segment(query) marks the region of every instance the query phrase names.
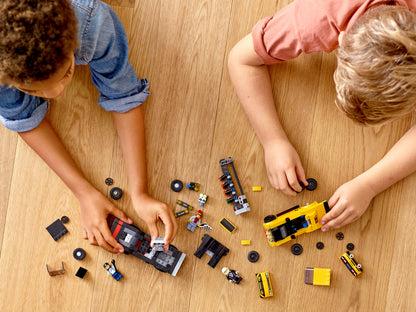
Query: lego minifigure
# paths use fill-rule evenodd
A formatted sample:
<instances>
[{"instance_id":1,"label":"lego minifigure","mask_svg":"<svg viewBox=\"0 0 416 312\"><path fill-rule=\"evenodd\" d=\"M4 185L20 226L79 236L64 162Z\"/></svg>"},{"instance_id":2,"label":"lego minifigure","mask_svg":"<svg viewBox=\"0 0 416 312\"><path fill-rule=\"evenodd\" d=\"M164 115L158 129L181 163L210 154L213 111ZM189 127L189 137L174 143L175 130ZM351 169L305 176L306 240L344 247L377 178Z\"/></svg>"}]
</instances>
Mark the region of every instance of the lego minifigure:
<instances>
[{"instance_id":1,"label":"lego minifigure","mask_svg":"<svg viewBox=\"0 0 416 312\"><path fill-rule=\"evenodd\" d=\"M208 195L201 193L199 197L200 207L202 207L206 202L208 198Z\"/></svg>"},{"instance_id":2,"label":"lego minifigure","mask_svg":"<svg viewBox=\"0 0 416 312\"><path fill-rule=\"evenodd\" d=\"M111 262L111 266L109 263L105 263L104 266L105 270L106 269L109 276L111 275L112 277L118 281L124 276L119 272L118 271L115 265L115 261L114 258Z\"/></svg>"},{"instance_id":3,"label":"lego minifigure","mask_svg":"<svg viewBox=\"0 0 416 312\"><path fill-rule=\"evenodd\" d=\"M230 283L231 282L232 282L236 284L239 284L242 279L243 278L238 275L239 272L234 270L231 270L227 267L223 267L222 269L222 273L226 276Z\"/></svg>"},{"instance_id":4,"label":"lego minifigure","mask_svg":"<svg viewBox=\"0 0 416 312\"><path fill-rule=\"evenodd\" d=\"M201 224L201 219L203 215L203 212L200 210L198 210L195 214L194 216L193 216L188 220L187 229L193 232L194 232L195 228Z\"/></svg>"}]
</instances>

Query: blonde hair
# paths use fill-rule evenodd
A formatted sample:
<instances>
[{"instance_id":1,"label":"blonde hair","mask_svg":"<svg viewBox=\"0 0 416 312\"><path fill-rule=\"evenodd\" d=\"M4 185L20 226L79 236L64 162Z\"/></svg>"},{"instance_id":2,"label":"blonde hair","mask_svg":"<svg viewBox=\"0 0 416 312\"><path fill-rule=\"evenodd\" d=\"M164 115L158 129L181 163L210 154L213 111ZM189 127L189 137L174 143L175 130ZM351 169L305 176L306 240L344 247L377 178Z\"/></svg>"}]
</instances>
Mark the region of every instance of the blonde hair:
<instances>
[{"instance_id":1,"label":"blonde hair","mask_svg":"<svg viewBox=\"0 0 416 312\"><path fill-rule=\"evenodd\" d=\"M411 112L416 107L416 14L403 7L395 6L380 6L365 12L354 24L347 34L337 53L338 65L334 75L337 93L336 103L339 109L345 113L348 117L361 124L371 125L383 123L400 117Z\"/></svg>"},{"instance_id":2,"label":"blonde hair","mask_svg":"<svg viewBox=\"0 0 416 312\"><path fill-rule=\"evenodd\" d=\"M77 21L72 6L68 0L0 0L0 84L27 83L47 79L68 60L69 54L73 52L78 45L77 40Z\"/></svg>"}]
</instances>

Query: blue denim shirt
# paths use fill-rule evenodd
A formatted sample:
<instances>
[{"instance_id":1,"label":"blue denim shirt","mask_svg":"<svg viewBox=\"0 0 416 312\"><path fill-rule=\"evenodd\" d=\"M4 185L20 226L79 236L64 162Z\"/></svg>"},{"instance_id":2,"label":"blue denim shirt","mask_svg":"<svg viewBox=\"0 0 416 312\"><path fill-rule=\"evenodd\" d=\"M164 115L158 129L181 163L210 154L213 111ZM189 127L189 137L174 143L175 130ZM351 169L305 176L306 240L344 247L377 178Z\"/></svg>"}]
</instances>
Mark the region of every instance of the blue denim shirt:
<instances>
[{"instance_id":1,"label":"blue denim shirt","mask_svg":"<svg viewBox=\"0 0 416 312\"><path fill-rule=\"evenodd\" d=\"M79 48L74 52L76 65L89 65L93 83L98 89L100 94L98 102L100 106L106 110L123 113L141 105L150 94L147 79L138 79L134 69L128 59L128 44L124 27L115 13L108 5L98 0L71 0L78 22L78 36ZM15 88L4 85L0 87L0 122L10 130L20 132L32 130L37 127L45 116L49 104L47 100L21 92Z\"/></svg>"}]
</instances>

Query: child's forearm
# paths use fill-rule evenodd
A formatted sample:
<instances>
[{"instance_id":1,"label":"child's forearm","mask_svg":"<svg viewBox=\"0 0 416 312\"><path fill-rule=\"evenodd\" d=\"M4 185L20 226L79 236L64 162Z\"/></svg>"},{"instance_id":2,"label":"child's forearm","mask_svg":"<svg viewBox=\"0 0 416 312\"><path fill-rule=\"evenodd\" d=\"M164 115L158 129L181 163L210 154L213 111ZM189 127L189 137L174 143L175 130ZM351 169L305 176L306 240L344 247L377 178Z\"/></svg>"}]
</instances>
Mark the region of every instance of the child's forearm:
<instances>
[{"instance_id":1,"label":"child's forearm","mask_svg":"<svg viewBox=\"0 0 416 312\"><path fill-rule=\"evenodd\" d=\"M228 64L229 72L232 82L241 104L246 113L253 128L263 147L265 147L270 143L277 140L287 140L287 137L282 127L277 114L272 93L272 89L268 70L254 51L251 35L248 35L239 42L230 52Z\"/></svg>"},{"instance_id":2,"label":"child's forearm","mask_svg":"<svg viewBox=\"0 0 416 312\"><path fill-rule=\"evenodd\" d=\"M113 117L118 134L128 176L130 187L132 194L137 194L147 193L146 149L144 118L141 106L140 106L125 113L119 113L113 112Z\"/></svg>"},{"instance_id":3,"label":"child's forearm","mask_svg":"<svg viewBox=\"0 0 416 312\"><path fill-rule=\"evenodd\" d=\"M381 160L358 177L364 179L373 190L375 194L378 194L385 190L395 183L406 177L416 171L416 126L413 126L390 150Z\"/></svg>"},{"instance_id":4,"label":"child's forearm","mask_svg":"<svg viewBox=\"0 0 416 312\"><path fill-rule=\"evenodd\" d=\"M84 194L91 191L94 188L86 179L71 157L70 157L62 143L49 123L44 119L37 128L29 131L19 133L20 137L29 145L64 182L78 198Z\"/></svg>"}]
</instances>

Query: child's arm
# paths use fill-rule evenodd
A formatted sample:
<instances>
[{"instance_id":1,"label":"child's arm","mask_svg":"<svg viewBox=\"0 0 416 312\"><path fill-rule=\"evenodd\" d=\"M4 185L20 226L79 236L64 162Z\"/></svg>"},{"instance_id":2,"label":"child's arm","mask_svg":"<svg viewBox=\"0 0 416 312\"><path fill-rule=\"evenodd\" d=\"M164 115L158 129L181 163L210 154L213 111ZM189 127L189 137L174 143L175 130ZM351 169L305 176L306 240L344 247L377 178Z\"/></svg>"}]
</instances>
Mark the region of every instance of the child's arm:
<instances>
[{"instance_id":1,"label":"child's arm","mask_svg":"<svg viewBox=\"0 0 416 312\"><path fill-rule=\"evenodd\" d=\"M146 155L145 131L143 113L141 105L125 113L112 112L118 134L124 158L130 186L133 205L138 215L146 222L153 240L159 236L157 225L159 218L165 225L165 239L166 248L172 241L177 231L177 224L172 211L168 205L149 196L147 188Z\"/></svg>"},{"instance_id":2,"label":"child's arm","mask_svg":"<svg viewBox=\"0 0 416 312\"><path fill-rule=\"evenodd\" d=\"M107 223L107 216L111 214L124 221L129 223L133 223L122 211L117 208L102 194L97 190L87 181L78 167L69 155L58 137L48 122L44 119L35 129L25 132L20 132L19 135L57 174L72 191L79 201L80 205L81 224L84 238L89 240L91 244L98 245L111 252L116 253L121 253L125 250L112 236Z\"/></svg>"},{"instance_id":3,"label":"child's arm","mask_svg":"<svg viewBox=\"0 0 416 312\"><path fill-rule=\"evenodd\" d=\"M293 190L302 191L298 181L302 181L306 185L308 184L306 180L304 171L299 157L296 151L288 139L282 127L277 114L274 102L268 69L263 63L254 50L251 33L244 38L231 50L228 62L228 66L231 79L239 99L260 142L264 148L266 167L270 183L275 188L289 195L297 195Z\"/></svg>"},{"instance_id":4,"label":"child's arm","mask_svg":"<svg viewBox=\"0 0 416 312\"><path fill-rule=\"evenodd\" d=\"M322 230L325 231L342 227L358 219L364 213L372 199L377 195L395 183L416 171L416 150L414 147L416 144L416 126L413 126L392 148L381 160L372 167L357 177L339 187L329 200L330 211L320 220L323 225Z\"/></svg>"}]
</instances>

